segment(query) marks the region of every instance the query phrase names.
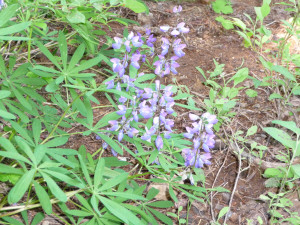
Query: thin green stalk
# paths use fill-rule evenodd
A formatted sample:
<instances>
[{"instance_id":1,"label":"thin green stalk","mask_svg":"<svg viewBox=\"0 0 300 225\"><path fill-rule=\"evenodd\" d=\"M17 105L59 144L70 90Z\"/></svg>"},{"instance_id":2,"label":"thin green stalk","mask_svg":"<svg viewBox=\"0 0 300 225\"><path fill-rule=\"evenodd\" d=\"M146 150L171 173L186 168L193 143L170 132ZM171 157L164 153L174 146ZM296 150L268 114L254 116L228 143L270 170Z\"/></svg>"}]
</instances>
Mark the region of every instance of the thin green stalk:
<instances>
[{"instance_id":1,"label":"thin green stalk","mask_svg":"<svg viewBox=\"0 0 300 225\"><path fill-rule=\"evenodd\" d=\"M52 139L52 137L54 133L58 127L59 125L65 117L65 115L66 115L68 111L77 99L78 99L84 95L84 93L83 93L79 95L71 102L73 103L69 104L67 108L64 112L60 119L55 126L51 132L48 136L41 144L43 144L47 142L51 137Z\"/></svg>"}]
</instances>

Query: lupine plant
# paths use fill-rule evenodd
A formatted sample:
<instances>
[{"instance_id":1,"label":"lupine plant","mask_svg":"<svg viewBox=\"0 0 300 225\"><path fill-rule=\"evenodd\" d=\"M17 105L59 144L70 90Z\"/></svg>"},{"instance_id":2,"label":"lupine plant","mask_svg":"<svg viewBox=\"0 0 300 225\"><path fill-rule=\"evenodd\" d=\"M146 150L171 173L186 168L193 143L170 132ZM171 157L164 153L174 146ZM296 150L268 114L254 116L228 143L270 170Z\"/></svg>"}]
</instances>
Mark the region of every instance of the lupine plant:
<instances>
[{"instance_id":1,"label":"lupine plant","mask_svg":"<svg viewBox=\"0 0 300 225\"><path fill-rule=\"evenodd\" d=\"M154 188L146 190L147 184L141 185L134 180L145 180L145 176L152 174L151 182L168 184L171 199L178 202L175 190L182 192L191 199L203 201L207 189L197 186L197 181L203 181L200 168L209 163L209 151L214 145L212 127L217 122L216 117L208 113L198 116L199 109L193 105L192 96L178 91L176 85L165 85L162 78L170 74L177 74L178 59L185 55L184 50L186 46L181 39L189 30L183 22L174 27L165 25L160 28L166 35L159 40L148 30L143 34L124 31L124 37L115 37L112 46L114 50L114 58L110 59L100 53L92 59L85 60L85 53L88 47L85 43L78 45L70 58L68 44L75 43L72 34L66 37L66 31L59 32L58 37L51 37L60 54L44 43L48 38L41 39L44 42L32 41L36 36L35 31L29 35L30 39L25 46L30 46L45 55L51 67L44 66L35 61L30 50L27 59L32 63L18 64L19 58L12 56L6 58L10 44L0 50L4 53L0 57L0 76L3 80L0 84L0 118L3 125L0 135L0 181L6 182L12 187L7 193L7 198L0 193L0 223L8 224L19 223L11 216L20 213L28 224L27 211L36 208L41 208L43 212L35 216L31 223L36 224L44 218L43 213L55 216L65 224L158 224L158 220L165 224L173 224L172 219L153 208L168 208L174 206L172 201L155 201L158 190ZM1 9L1 15L8 15L8 19L0 22L0 40L28 40L28 38L14 36L21 31L22 37L31 22L12 24L8 20L20 9L20 5L12 5ZM102 141L102 148L92 154L88 153L84 145L77 150L65 147L70 137L75 135L90 136ZM175 128L176 107L183 107L196 111L190 114L193 128L187 128L187 134L180 133ZM102 157L104 151L109 148L114 156L122 155L125 149L136 161L139 173L133 175L121 168L131 163L122 161L115 157ZM112 67L111 76L103 82L97 83L94 77L95 66L100 66L100 62L105 62ZM94 109L111 107L116 110L103 116L95 124ZM93 94L102 92L112 105L103 106ZM183 7L179 6L173 9L175 16L181 11ZM53 204L64 216L57 215L52 209ZM84 131L71 132L79 124ZM182 184L187 177L193 185ZM176 103L177 99L185 102L188 98L188 104ZM149 70L154 73L144 73Z\"/></svg>"}]
</instances>

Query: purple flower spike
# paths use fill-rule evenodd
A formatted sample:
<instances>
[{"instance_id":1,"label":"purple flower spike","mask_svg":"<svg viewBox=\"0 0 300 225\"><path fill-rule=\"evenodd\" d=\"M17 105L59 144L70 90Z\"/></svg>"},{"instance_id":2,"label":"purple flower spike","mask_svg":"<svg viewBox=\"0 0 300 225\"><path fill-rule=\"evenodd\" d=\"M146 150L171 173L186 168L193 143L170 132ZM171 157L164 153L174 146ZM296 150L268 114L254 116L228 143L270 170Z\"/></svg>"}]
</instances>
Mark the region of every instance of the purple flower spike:
<instances>
[{"instance_id":1,"label":"purple flower spike","mask_svg":"<svg viewBox=\"0 0 300 225\"><path fill-rule=\"evenodd\" d=\"M177 7L176 5L173 9L173 13L178 13L182 11L182 6L180 5Z\"/></svg>"},{"instance_id":2,"label":"purple flower spike","mask_svg":"<svg viewBox=\"0 0 300 225\"><path fill-rule=\"evenodd\" d=\"M108 121L109 125L110 123L112 127L109 129L112 131L116 131L119 127L118 122L115 120L111 120L113 121Z\"/></svg>"},{"instance_id":3,"label":"purple flower spike","mask_svg":"<svg viewBox=\"0 0 300 225\"><path fill-rule=\"evenodd\" d=\"M140 109L140 114L146 119L148 119L152 117L153 116L153 112L151 108L149 106L145 105L143 105Z\"/></svg>"},{"instance_id":4,"label":"purple flower spike","mask_svg":"<svg viewBox=\"0 0 300 225\"><path fill-rule=\"evenodd\" d=\"M160 135L158 136L157 137L155 141L155 144L159 152L163 147L163 140L161 136Z\"/></svg>"},{"instance_id":5,"label":"purple flower spike","mask_svg":"<svg viewBox=\"0 0 300 225\"><path fill-rule=\"evenodd\" d=\"M114 37L114 39L116 43L112 44L112 47L115 49L120 49L122 44L123 44L123 40L122 39L118 37Z\"/></svg>"},{"instance_id":6,"label":"purple flower spike","mask_svg":"<svg viewBox=\"0 0 300 225\"><path fill-rule=\"evenodd\" d=\"M122 105L118 105L118 108L121 110L117 111L118 116L119 115L125 115L127 110L126 106Z\"/></svg>"}]
</instances>

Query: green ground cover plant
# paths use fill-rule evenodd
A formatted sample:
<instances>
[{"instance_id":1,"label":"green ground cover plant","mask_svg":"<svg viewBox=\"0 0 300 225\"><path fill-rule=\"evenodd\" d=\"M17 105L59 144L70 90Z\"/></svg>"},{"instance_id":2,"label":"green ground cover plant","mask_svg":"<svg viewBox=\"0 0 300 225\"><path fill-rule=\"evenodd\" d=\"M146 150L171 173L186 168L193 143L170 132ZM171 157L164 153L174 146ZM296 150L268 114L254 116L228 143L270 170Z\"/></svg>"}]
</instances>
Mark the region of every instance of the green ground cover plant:
<instances>
[{"instance_id":1,"label":"green ground cover plant","mask_svg":"<svg viewBox=\"0 0 300 225\"><path fill-rule=\"evenodd\" d=\"M279 127L265 127L264 131L285 147L276 157L286 166L266 169L262 175L268 179L267 185L278 188L278 192L260 196L262 200L268 202L272 223L288 222L299 225L299 215L289 210L292 204L286 196L300 175L300 167L294 161L300 154L298 116L299 109L292 108L291 97L299 95L299 55L289 53L288 39L295 35L299 39L299 7L291 0L290 9L296 11L292 23L285 21L287 35L277 43L277 54L260 60L267 76L261 81L249 75L249 69L241 66L229 79L224 72L224 65L215 61L215 70L206 72L197 67L204 79L204 84L210 88L208 99L204 99L204 107L200 108L195 104L194 97L186 86L164 83L164 76L177 74L178 60L186 55L184 38L189 32L188 24L179 20L175 26L165 25L159 27L164 37L158 40L149 29L141 34L125 29L122 36L109 37L104 30L112 21L125 25L136 22L120 16L112 9L124 6L136 13L149 13L147 5L140 0L80 1L26 1L0 1L0 32L0 181L7 189L7 195L0 193L0 224L39 224L48 214L65 224L188 224L189 214L181 218L183 207L178 207L177 213L171 212L173 206L179 204L178 193L183 193L189 202L188 213L194 200L201 203L210 202L209 195L215 192L230 192L222 187L207 188L203 167L211 164L211 149L215 147L215 133L226 129L236 114L234 110L243 90L253 99L257 94L256 87L271 87L275 90L268 98L278 106L278 119L272 122ZM234 149L238 160L238 173L228 206L223 207L211 221L215 224L226 223L232 208L232 202L239 175L250 167L243 167L244 152L248 152L262 161L266 147L252 140L251 136L257 132L257 126L253 126L245 133L239 131L231 135L226 135L224 142ZM258 54L265 53L264 44L269 42L270 33L263 21L270 11L270 1L266 0L261 7L256 7L256 21L249 18L254 28L249 28L240 19L217 17L226 29L233 29L244 38L245 47L250 47ZM70 143L76 135L95 139L101 146L92 153L88 151L84 143L77 149L70 148ZM229 1L216 1L212 6L217 13L229 14L233 11ZM147 183L166 185L169 198L165 200L155 199L160 191ZM187 111L185 127L176 127L175 122L180 107ZM282 108L287 108L296 121L283 121L280 116ZM254 83L254 89L246 88L242 83L247 79ZM183 11L180 5L173 8L174 15ZM135 163L121 159L125 155L131 157ZM100 46L98 41L100 37L107 41ZM105 112L100 116L95 113L99 108ZM282 215L281 208L289 215ZM28 216L38 210L33 217Z\"/></svg>"}]
</instances>

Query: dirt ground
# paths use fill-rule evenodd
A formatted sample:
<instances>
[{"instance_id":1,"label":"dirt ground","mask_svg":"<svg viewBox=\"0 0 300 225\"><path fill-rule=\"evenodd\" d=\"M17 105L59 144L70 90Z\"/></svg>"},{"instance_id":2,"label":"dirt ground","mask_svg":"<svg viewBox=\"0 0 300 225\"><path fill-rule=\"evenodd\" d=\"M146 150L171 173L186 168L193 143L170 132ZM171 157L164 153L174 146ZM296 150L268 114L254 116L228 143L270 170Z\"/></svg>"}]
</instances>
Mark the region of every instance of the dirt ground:
<instances>
[{"instance_id":1,"label":"dirt ground","mask_svg":"<svg viewBox=\"0 0 300 225\"><path fill-rule=\"evenodd\" d=\"M177 83L188 86L198 100L199 107L202 103L204 98L208 98L209 87L202 85L204 80L201 74L196 70L196 66L200 67L205 71L214 71L214 59L221 64L225 64L225 70L226 76L230 77L241 67L249 68L250 75L256 78L263 78L265 74L256 53L244 47L242 39L233 31L227 31L214 19L219 15L214 12L209 4L199 2L180 2L184 11L177 17L171 14L173 8L179 2L146 2L151 14L139 16L124 9L123 15L130 19L138 21L142 26L130 25L128 30L143 32L147 27L154 31L162 25L177 25L178 21L184 21L191 30L186 36L188 47L185 51L186 55L179 60L178 75L165 78L167 83L172 83L176 77ZM237 186L227 224L247 224L247 220L256 220L259 215L266 225L268 223L268 205L264 202L259 200L260 195L273 190L265 188L265 180L262 176L264 169L253 163L243 160L243 169L249 165L249 169L242 173ZM267 126L272 120L277 119L276 111L272 102L268 101L267 90L258 89L258 95L255 99L251 99L242 91L238 97L240 100L235 110L237 114L233 119L229 128L225 128L227 133L231 134L239 130L247 131L249 127L256 124L259 128L257 133L253 137L257 142L268 146L264 160L270 162L278 162L271 156L280 149L276 146L272 146L266 134L262 132L262 127ZM206 176L206 188L221 186L232 191L237 173L238 167L238 162L229 146L224 143L212 151L212 166L204 168ZM209 224L213 221L211 216L216 217L221 209L228 205L231 193L212 193L209 200L204 204L194 201L189 212L189 224L194 225ZM260 0L231 0L234 11L230 16L246 21L245 12L253 18L255 14L254 7L262 5ZM273 5L271 11L265 22L275 37L282 31L280 20L289 18L290 14L284 11L283 6ZM92 137L75 136L70 138L71 148L78 149L84 142L88 151L92 153L100 149L101 143ZM112 37L122 35L124 27L118 24L110 24L113 29L108 33ZM188 203L185 195L180 195L181 199L176 206L182 205L185 209ZM100 118L109 111L100 110L94 113ZM250 88L254 85L249 81L245 81L243 85ZM186 218L187 211L183 210L179 216ZM217 136L224 137L224 133L221 129ZM292 120L293 118L286 115L285 120ZM157 38L161 37L161 33L157 32ZM299 199L294 203L299 206ZM300 207L295 208L300 214ZM271 2L281 2L276 0ZM125 153L124 157L129 157Z\"/></svg>"}]
</instances>

